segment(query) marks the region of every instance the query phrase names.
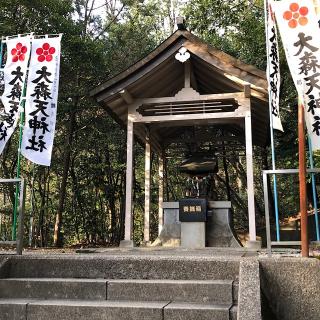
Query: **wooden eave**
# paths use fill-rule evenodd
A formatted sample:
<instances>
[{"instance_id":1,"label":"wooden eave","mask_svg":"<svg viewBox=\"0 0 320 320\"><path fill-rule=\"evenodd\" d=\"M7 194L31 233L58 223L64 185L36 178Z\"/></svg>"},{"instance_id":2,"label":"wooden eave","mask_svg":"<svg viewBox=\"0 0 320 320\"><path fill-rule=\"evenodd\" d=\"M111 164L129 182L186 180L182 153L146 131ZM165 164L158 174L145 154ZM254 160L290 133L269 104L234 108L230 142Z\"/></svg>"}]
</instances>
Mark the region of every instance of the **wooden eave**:
<instances>
[{"instance_id":1,"label":"wooden eave","mask_svg":"<svg viewBox=\"0 0 320 320\"><path fill-rule=\"evenodd\" d=\"M212 47L204 42L196 36L185 30L178 30L163 42L154 50L144 58L140 60L124 71L109 79L109 80L90 91L90 96L97 97L103 92L109 92L111 96L118 93L111 89L120 84L123 80L127 80L127 84L131 78L132 81L136 80L137 71L144 68L145 74L153 70L152 66L150 69L150 63L162 53L169 49L173 44L176 44L175 48L184 45L189 45L188 49L192 48L192 51L199 53L208 53L213 58L219 60L222 71L230 73L233 76L238 77L245 82L249 83L266 94L267 86L267 80L264 72L251 65L245 64L239 60L223 52ZM105 98L109 97L106 93Z\"/></svg>"},{"instance_id":2,"label":"wooden eave","mask_svg":"<svg viewBox=\"0 0 320 320\"><path fill-rule=\"evenodd\" d=\"M267 145L269 123L268 112L268 102L267 81L264 72L212 47L187 31L178 30L162 43L153 51L145 57L124 71L94 89L90 93L107 111L114 119L122 125L126 125L127 119L128 106L121 95L121 91L126 90L131 94L134 99L168 96L173 96L184 86L184 65L175 59L176 52L183 46L190 52L193 77L193 82L200 94L228 93L243 91L245 85L251 84L252 107L253 143L259 145ZM165 128L159 128L154 134L161 137L167 132Z\"/></svg>"}]
</instances>

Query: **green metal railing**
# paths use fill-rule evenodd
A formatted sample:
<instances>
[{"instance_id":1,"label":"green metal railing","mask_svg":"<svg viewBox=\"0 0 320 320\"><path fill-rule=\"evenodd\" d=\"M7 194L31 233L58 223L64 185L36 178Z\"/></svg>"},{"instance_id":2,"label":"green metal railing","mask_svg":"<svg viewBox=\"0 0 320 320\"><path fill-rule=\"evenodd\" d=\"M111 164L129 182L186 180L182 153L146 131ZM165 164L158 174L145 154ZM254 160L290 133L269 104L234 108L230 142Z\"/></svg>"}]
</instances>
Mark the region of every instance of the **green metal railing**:
<instances>
[{"instance_id":1,"label":"green metal railing","mask_svg":"<svg viewBox=\"0 0 320 320\"><path fill-rule=\"evenodd\" d=\"M271 255L272 251L272 246L297 246L301 245L301 241L281 241L277 236L277 241L272 241L271 236L270 216L269 207L269 203L268 180L268 174L273 176L278 175L295 175L299 173L299 169L282 169L280 170L263 170L263 185L264 195L265 211L266 229L267 247L268 255ZM319 235L319 223L317 205L314 209L315 220L316 234ZM307 169L307 173L314 177L315 175L320 173L320 169L316 168L310 168L312 169ZM280 220L276 221L276 226L279 226L279 221ZM315 242L319 243L318 241ZM279 230L280 233L280 227Z\"/></svg>"},{"instance_id":2,"label":"green metal railing","mask_svg":"<svg viewBox=\"0 0 320 320\"><path fill-rule=\"evenodd\" d=\"M16 253L21 256L23 248L24 225L24 221L25 199L25 193L26 189L25 180L20 178L17 178L13 179L0 179L0 183L12 183L16 184L16 188L19 192L18 198L16 194L16 199L18 199L17 206L17 219L13 220L13 226L12 226L17 232L16 238L12 238L12 241L0 241L0 245L9 246L16 246ZM18 223L18 230L17 227L17 221Z\"/></svg>"}]
</instances>

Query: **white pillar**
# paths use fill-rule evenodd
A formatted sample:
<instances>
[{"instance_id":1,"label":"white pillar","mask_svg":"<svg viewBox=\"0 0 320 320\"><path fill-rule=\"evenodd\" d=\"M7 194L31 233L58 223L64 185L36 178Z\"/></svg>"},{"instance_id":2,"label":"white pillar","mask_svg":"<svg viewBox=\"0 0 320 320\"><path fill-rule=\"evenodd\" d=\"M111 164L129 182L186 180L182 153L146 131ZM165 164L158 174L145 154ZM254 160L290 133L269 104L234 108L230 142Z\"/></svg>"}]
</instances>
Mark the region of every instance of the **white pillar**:
<instances>
[{"instance_id":1,"label":"white pillar","mask_svg":"<svg viewBox=\"0 0 320 320\"><path fill-rule=\"evenodd\" d=\"M163 227L164 222L163 211L163 204L164 184L164 157L165 156L161 155L159 157L159 194L158 203L159 207L158 216L159 218L158 231L159 236L161 232Z\"/></svg>"},{"instance_id":2,"label":"white pillar","mask_svg":"<svg viewBox=\"0 0 320 320\"><path fill-rule=\"evenodd\" d=\"M253 161L252 133L251 115L245 116L245 126L246 148L246 155L247 177L247 184L248 204L249 226L249 231L250 241L256 241L256 228L255 215L254 184Z\"/></svg>"},{"instance_id":3,"label":"white pillar","mask_svg":"<svg viewBox=\"0 0 320 320\"><path fill-rule=\"evenodd\" d=\"M149 243L150 239L150 186L151 166L151 149L149 137L147 135L146 139L145 152L145 204L144 225L144 241Z\"/></svg>"},{"instance_id":4,"label":"white pillar","mask_svg":"<svg viewBox=\"0 0 320 320\"><path fill-rule=\"evenodd\" d=\"M126 180L126 192L125 215L125 241L132 241L132 229L133 225L132 212L132 202L133 168L133 138L134 140L133 133L133 122L128 115L127 132L127 157Z\"/></svg>"}]
</instances>

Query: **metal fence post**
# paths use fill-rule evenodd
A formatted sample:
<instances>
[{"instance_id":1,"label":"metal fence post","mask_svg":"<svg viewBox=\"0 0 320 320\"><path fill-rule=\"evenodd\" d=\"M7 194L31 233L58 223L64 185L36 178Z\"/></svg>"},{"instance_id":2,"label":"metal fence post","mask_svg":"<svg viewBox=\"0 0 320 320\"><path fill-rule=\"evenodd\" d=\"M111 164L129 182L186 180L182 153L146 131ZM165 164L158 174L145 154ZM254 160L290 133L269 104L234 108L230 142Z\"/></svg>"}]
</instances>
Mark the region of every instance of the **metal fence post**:
<instances>
[{"instance_id":1,"label":"metal fence post","mask_svg":"<svg viewBox=\"0 0 320 320\"><path fill-rule=\"evenodd\" d=\"M21 256L23 248L24 226L24 218L25 204L26 184L24 179L19 178L15 178L13 179L0 179L0 183L12 183L19 184L20 182L20 189L17 185L17 191L18 189L20 194L19 203L19 219L18 224L19 222L18 233L18 237L16 240L10 241L0 241L0 245L3 244L3 245L16 246L16 253Z\"/></svg>"},{"instance_id":2,"label":"metal fence post","mask_svg":"<svg viewBox=\"0 0 320 320\"><path fill-rule=\"evenodd\" d=\"M24 223L24 219L25 199L26 187L24 179L21 179L20 186L20 190L19 209L19 219L17 243L17 253L18 255L22 255L23 245L23 241L24 231L23 233L24 228L23 223Z\"/></svg>"},{"instance_id":3,"label":"metal fence post","mask_svg":"<svg viewBox=\"0 0 320 320\"><path fill-rule=\"evenodd\" d=\"M271 256L271 239L270 222L269 203L268 187L267 180L267 175L263 170L263 185L264 195L265 211L266 229L267 247L268 256Z\"/></svg>"}]
</instances>

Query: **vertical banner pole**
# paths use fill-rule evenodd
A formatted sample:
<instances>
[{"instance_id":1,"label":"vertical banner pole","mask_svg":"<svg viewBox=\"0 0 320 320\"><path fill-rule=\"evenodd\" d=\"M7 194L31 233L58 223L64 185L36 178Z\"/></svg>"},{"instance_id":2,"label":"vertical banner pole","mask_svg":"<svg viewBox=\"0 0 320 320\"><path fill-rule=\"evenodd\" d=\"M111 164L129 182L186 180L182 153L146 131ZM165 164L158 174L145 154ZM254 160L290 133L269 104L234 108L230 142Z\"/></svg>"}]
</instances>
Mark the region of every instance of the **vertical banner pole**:
<instances>
[{"instance_id":1,"label":"vertical banner pole","mask_svg":"<svg viewBox=\"0 0 320 320\"><path fill-rule=\"evenodd\" d=\"M316 228L316 237L317 241L320 241L320 237L319 220L317 202L317 197L316 186L315 175L313 172L311 176L312 180L313 199L314 205L315 224ZM314 167L313 153L312 148L312 144L310 135L308 135L309 153L310 164L310 168L313 169ZM317 16L319 17L320 11L319 0L313 0Z\"/></svg>"},{"instance_id":2,"label":"vertical banner pole","mask_svg":"<svg viewBox=\"0 0 320 320\"><path fill-rule=\"evenodd\" d=\"M270 88L268 89L269 99L269 107L270 129L271 148L272 166L272 170L276 170L275 151L274 140L273 123L272 108L271 103L272 101ZM278 200L277 183L276 174L273 174L274 204L275 209L276 229L276 236L278 243L280 240L280 228L279 219ZM266 41L267 63L269 63L269 55L270 55L268 43L269 39L268 26L268 0L264 0L265 12L265 25Z\"/></svg>"},{"instance_id":3,"label":"vertical banner pole","mask_svg":"<svg viewBox=\"0 0 320 320\"><path fill-rule=\"evenodd\" d=\"M315 218L316 236L317 241L320 241L319 219L318 214L317 197L316 186L315 175L313 172L311 175L312 188L313 196L314 214ZM309 154L310 168L313 169L314 169L314 162L313 157L312 144L310 136L308 134L308 144Z\"/></svg>"},{"instance_id":4,"label":"vertical banner pole","mask_svg":"<svg viewBox=\"0 0 320 320\"><path fill-rule=\"evenodd\" d=\"M28 243L30 248L32 246L33 236L33 226L34 208L34 190L35 172L35 165L36 164L32 163L32 177L31 188L31 192L30 199L31 197L30 216L30 220L29 237L29 241Z\"/></svg>"},{"instance_id":5,"label":"vertical banner pole","mask_svg":"<svg viewBox=\"0 0 320 320\"><path fill-rule=\"evenodd\" d=\"M308 225L307 202L306 195L306 166L305 143L305 139L304 116L304 107L301 99L299 97L298 108L298 131L299 153L299 178L300 200L300 204L301 226L301 245L302 257L308 257L309 255Z\"/></svg>"}]
</instances>

